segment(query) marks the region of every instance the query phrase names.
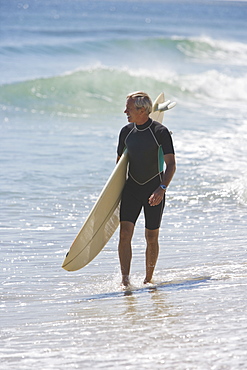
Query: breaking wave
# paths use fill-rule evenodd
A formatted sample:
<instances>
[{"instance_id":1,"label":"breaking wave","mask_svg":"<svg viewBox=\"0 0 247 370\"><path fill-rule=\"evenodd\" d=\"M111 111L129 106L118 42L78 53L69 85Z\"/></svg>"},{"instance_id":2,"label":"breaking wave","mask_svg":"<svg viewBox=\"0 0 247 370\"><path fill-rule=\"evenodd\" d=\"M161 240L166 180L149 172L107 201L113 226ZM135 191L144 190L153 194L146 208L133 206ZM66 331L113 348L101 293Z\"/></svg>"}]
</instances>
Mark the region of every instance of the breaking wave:
<instances>
[{"instance_id":1,"label":"breaking wave","mask_svg":"<svg viewBox=\"0 0 247 370\"><path fill-rule=\"evenodd\" d=\"M31 79L26 81L2 85L0 92L0 99L3 109L37 111L41 113L73 116L77 117L97 113L118 113L123 106L123 102L128 92L142 89L155 96L161 91L169 93L169 98L189 102L200 102L212 104L216 102L227 105L247 102L247 75L240 77L225 74L214 69L199 73L183 75L165 70L156 70L151 72L147 69L112 68L101 65L96 65L90 67L69 72L61 75L44 78Z\"/></svg>"}]
</instances>

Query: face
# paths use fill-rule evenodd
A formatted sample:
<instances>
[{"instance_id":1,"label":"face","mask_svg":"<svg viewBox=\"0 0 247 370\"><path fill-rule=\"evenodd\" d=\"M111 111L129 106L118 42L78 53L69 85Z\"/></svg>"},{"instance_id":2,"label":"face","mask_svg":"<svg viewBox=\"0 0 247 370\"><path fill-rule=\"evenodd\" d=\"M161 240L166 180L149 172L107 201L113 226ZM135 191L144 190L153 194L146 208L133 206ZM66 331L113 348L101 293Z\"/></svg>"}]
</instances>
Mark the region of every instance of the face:
<instances>
[{"instance_id":1,"label":"face","mask_svg":"<svg viewBox=\"0 0 247 370\"><path fill-rule=\"evenodd\" d=\"M142 109L138 109L135 107L134 100L130 98L129 98L126 103L126 108L124 112L127 116L128 122L131 122L138 123L142 114Z\"/></svg>"}]
</instances>

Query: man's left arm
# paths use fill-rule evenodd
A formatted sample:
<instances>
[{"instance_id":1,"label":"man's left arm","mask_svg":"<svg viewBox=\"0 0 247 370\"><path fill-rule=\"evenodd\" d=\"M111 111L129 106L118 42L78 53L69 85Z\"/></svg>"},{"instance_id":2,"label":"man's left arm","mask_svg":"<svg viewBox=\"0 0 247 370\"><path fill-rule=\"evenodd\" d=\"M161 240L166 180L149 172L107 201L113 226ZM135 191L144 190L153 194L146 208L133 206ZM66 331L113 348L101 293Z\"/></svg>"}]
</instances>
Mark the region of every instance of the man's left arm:
<instances>
[{"instance_id":1,"label":"man's left arm","mask_svg":"<svg viewBox=\"0 0 247 370\"><path fill-rule=\"evenodd\" d=\"M164 161L166 165L166 168L163 177L161 185L165 185L166 188L167 188L171 181L173 177L176 170L176 166L175 155L173 154L168 154L164 155ZM162 200L164 196L166 189L165 190L164 190L159 186L150 197L149 199L149 203L151 206L155 206L159 204Z\"/></svg>"}]
</instances>

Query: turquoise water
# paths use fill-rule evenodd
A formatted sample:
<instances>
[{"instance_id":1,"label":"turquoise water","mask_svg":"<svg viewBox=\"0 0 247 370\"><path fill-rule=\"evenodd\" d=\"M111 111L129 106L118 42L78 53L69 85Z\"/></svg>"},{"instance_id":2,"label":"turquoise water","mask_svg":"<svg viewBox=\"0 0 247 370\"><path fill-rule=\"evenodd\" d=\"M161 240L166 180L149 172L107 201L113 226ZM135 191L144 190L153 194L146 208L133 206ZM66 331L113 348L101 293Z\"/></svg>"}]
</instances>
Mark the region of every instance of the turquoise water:
<instances>
[{"instance_id":1,"label":"turquoise water","mask_svg":"<svg viewBox=\"0 0 247 370\"><path fill-rule=\"evenodd\" d=\"M0 369L176 369L245 369L247 358L246 292L247 276L246 260L247 186L246 143L247 137L246 105L247 99L247 30L246 23L247 3L243 1L61 1L0 1L0 69L0 115L1 119L0 154L1 175L0 179L1 341ZM117 251L118 231L92 263L77 272L69 273L60 268L64 257L115 165L118 133L127 120L123 113L126 94L137 89L147 91L153 99L163 90L167 99L176 101L178 106L165 114L164 122L172 132L177 160L177 172L169 188L160 236L160 255L154 277L155 289L143 289L145 247L142 214L135 230L131 276L133 291L128 294L122 291Z\"/></svg>"}]
</instances>

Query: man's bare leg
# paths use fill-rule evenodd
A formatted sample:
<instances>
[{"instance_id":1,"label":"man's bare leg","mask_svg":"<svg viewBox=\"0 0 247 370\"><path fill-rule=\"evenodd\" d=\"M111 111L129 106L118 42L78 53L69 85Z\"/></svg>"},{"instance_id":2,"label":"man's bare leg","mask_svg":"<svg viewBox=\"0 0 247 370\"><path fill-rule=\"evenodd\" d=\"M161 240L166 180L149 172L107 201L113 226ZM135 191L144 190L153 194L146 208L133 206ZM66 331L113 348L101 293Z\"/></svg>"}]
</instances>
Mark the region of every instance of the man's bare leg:
<instances>
[{"instance_id":1,"label":"man's bare leg","mask_svg":"<svg viewBox=\"0 0 247 370\"><path fill-rule=\"evenodd\" d=\"M130 267L132 257L132 253L131 242L134 230L134 225L132 222L126 221L122 221L120 224L120 236L118 250L121 269L122 275L122 284L127 287L130 283L129 279Z\"/></svg>"},{"instance_id":2,"label":"man's bare leg","mask_svg":"<svg viewBox=\"0 0 247 370\"><path fill-rule=\"evenodd\" d=\"M151 282L151 281L156 264L158 258L159 250L158 238L159 234L159 229L152 230L146 229L145 230L145 235L147 244L146 253L146 276L144 280L144 284Z\"/></svg>"}]
</instances>

